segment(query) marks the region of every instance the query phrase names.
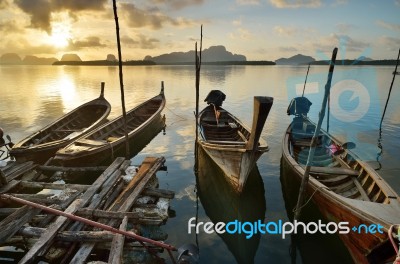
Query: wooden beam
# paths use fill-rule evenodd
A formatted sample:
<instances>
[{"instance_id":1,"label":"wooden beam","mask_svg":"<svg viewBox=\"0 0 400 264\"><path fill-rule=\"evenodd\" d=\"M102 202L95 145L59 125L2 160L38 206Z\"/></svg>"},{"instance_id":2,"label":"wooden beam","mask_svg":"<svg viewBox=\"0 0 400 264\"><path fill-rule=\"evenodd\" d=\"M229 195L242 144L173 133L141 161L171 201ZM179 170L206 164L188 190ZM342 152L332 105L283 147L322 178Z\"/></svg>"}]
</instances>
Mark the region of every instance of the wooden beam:
<instances>
[{"instance_id":1,"label":"wooden beam","mask_svg":"<svg viewBox=\"0 0 400 264\"><path fill-rule=\"evenodd\" d=\"M110 254L109 256L108 263L112 264L115 263L122 263L122 257L125 237L124 236L120 234L116 234L113 239L112 242L110 250ZM122 222L120 226L120 230L125 231L126 231L128 221L128 217L124 217Z\"/></svg>"},{"instance_id":2,"label":"wooden beam","mask_svg":"<svg viewBox=\"0 0 400 264\"><path fill-rule=\"evenodd\" d=\"M50 244L57 233L67 221L67 218L63 216L59 216L55 222L51 225L41 237L37 243L36 242L21 260L20 260L19 264L29 263L33 262L36 256L45 252L49 248ZM81 198L74 201L65 211L67 213L73 214L79 209L85 206L107 180L110 174L111 174L118 169L124 160L123 158L117 158L112 164L112 165L105 170L98 178L86 191Z\"/></svg>"}]
</instances>

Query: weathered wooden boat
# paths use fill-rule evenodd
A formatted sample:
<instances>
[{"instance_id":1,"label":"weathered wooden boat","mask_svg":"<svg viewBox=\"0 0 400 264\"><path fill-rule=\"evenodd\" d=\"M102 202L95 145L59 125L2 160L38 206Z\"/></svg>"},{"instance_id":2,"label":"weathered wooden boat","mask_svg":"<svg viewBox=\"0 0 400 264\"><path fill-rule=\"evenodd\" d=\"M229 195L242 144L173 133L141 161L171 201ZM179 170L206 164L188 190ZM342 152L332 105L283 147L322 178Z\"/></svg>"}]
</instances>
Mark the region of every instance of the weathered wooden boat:
<instances>
[{"instance_id":1,"label":"weathered wooden boat","mask_svg":"<svg viewBox=\"0 0 400 264\"><path fill-rule=\"evenodd\" d=\"M389 241L387 233L391 225L399 224L400 218L400 197L370 165L362 160L349 149L350 143L342 143L337 139L323 130L318 135L314 158L311 162L310 176L306 192L312 197L312 201L327 221L340 222L348 222L349 234L340 234L341 239L348 249L355 263L384 263L394 258L395 252ZM294 119L289 126L283 139L282 165L295 173L297 180L301 181L304 174L312 137L316 126L307 116L308 111L311 104L305 97L294 99L288 109L288 114L294 114Z\"/></svg>"},{"instance_id":2,"label":"weathered wooden boat","mask_svg":"<svg viewBox=\"0 0 400 264\"><path fill-rule=\"evenodd\" d=\"M101 93L99 97L80 106L43 128L22 140L14 145L9 154L14 157L18 161L26 161L31 160L42 164L55 154L57 150L64 147L76 139L86 134L105 122L111 110L111 106L108 101L104 98L104 85L102 82Z\"/></svg>"},{"instance_id":3,"label":"weathered wooden boat","mask_svg":"<svg viewBox=\"0 0 400 264\"><path fill-rule=\"evenodd\" d=\"M76 140L57 152L52 162L61 164L65 166L80 166L84 163L86 165L106 165L111 163L114 158L120 155L125 156L125 142L124 121L123 116L119 116L82 137ZM126 114L130 152L132 156L136 154L154 138L165 126L165 121L161 114L166 102L164 94L164 87L162 85L160 94L146 101L127 112Z\"/></svg>"},{"instance_id":4,"label":"weathered wooden boat","mask_svg":"<svg viewBox=\"0 0 400 264\"><path fill-rule=\"evenodd\" d=\"M233 221L237 221L243 224L247 222L253 223L264 219L266 211L266 203L264 193L264 184L256 164L253 168L250 173L246 184L240 194L233 189L231 185L227 180L224 173L206 153L202 148L199 148L198 161L198 172L196 175L196 185L199 197L206 214L214 224L219 222L228 223ZM254 263L254 258L259 247L261 235L260 232L254 232L251 237L249 234L241 233L230 234L226 232L221 234L218 234L234 257L237 263ZM214 246L200 248L200 252L206 257L208 250L213 251L212 254L216 254ZM219 253L225 255L225 251Z\"/></svg>"},{"instance_id":5,"label":"weathered wooden boat","mask_svg":"<svg viewBox=\"0 0 400 264\"><path fill-rule=\"evenodd\" d=\"M240 192L243 188L250 172L253 168L261 155L268 150L268 146L266 142L260 138L265 122L273 103L273 97L254 97L254 108L252 130L248 129L240 120L221 107L222 103L225 99L225 94L218 90L214 90L210 92L205 100L209 105L201 111L198 118L199 132L200 136L198 140L199 144L205 151L224 172L227 177L236 190Z\"/></svg>"}]
</instances>

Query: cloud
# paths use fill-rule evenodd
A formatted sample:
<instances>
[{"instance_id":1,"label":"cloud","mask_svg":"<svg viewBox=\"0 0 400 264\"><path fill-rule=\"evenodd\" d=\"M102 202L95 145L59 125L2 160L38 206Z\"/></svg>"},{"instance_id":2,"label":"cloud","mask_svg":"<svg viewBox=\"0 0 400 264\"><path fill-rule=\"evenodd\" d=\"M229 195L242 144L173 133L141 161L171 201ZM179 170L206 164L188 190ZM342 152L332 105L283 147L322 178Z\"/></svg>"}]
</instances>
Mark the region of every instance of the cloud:
<instances>
[{"instance_id":1,"label":"cloud","mask_svg":"<svg viewBox=\"0 0 400 264\"><path fill-rule=\"evenodd\" d=\"M384 28L395 31L400 31L400 24L394 24L386 22L381 20L377 20L376 23L378 25L383 28Z\"/></svg>"},{"instance_id":2,"label":"cloud","mask_svg":"<svg viewBox=\"0 0 400 264\"><path fill-rule=\"evenodd\" d=\"M14 20L8 20L10 21L0 22L0 30L4 35L4 33L11 34L18 33L22 33L26 30L24 28L20 26L18 21Z\"/></svg>"},{"instance_id":3,"label":"cloud","mask_svg":"<svg viewBox=\"0 0 400 264\"><path fill-rule=\"evenodd\" d=\"M154 38L149 38L142 34L140 34L136 36L135 39L128 36L124 36L121 38L121 42L125 45L131 48L151 49L153 49L157 48L157 45L160 41L158 39Z\"/></svg>"},{"instance_id":4,"label":"cloud","mask_svg":"<svg viewBox=\"0 0 400 264\"><path fill-rule=\"evenodd\" d=\"M316 8L321 6L321 0L269 0L272 6L273 6L277 8Z\"/></svg>"},{"instance_id":5,"label":"cloud","mask_svg":"<svg viewBox=\"0 0 400 264\"><path fill-rule=\"evenodd\" d=\"M316 44L314 44L315 48L318 50L324 51L328 51L330 52L333 48L334 46L346 48L346 51L353 52L361 52L367 48L370 47L370 44L359 40L356 40L347 35L344 35L332 34L330 35L322 38L318 40Z\"/></svg>"},{"instance_id":6,"label":"cloud","mask_svg":"<svg viewBox=\"0 0 400 264\"><path fill-rule=\"evenodd\" d=\"M163 4L169 8L174 10L186 8L186 7L196 5L200 5L204 3L204 0L184 0L186 1L178 0L151 0L148 2L155 4Z\"/></svg>"},{"instance_id":7,"label":"cloud","mask_svg":"<svg viewBox=\"0 0 400 264\"><path fill-rule=\"evenodd\" d=\"M289 27L291 26L286 27L282 26L275 26L273 29L274 33L280 36L292 36L296 34L298 30L294 27Z\"/></svg>"},{"instance_id":8,"label":"cloud","mask_svg":"<svg viewBox=\"0 0 400 264\"><path fill-rule=\"evenodd\" d=\"M338 23L340 24L336 24L336 28L337 28L339 32L344 33L348 33L351 29L355 28L355 26L351 24L345 23Z\"/></svg>"},{"instance_id":9,"label":"cloud","mask_svg":"<svg viewBox=\"0 0 400 264\"><path fill-rule=\"evenodd\" d=\"M400 0L395 0L395 5L400 6Z\"/></svg>"},{"instance_id":10,"label":"cloud","mask_svg":"<svg viewBox=\"0 0 400 264\"><path fill-rule=\"evenodd\" d=\"M138 8L134 4L124 3L121 6L126 19L128 20L128 25L134 28L149 27L153 29L161 29L166 22L175 26L191 26L194 24L193 21L184 18L178 17L179 18L174 18L164 15L163 13L152 10L153 11L148 11Z\"/></svg>"},{"instance_id":11,"label":"cloud","mask_svg":"<svg viewBox=\"0 0 400 264\"><path fill-rule=\"evenodd\" d=\"M233 32L229 34L229 36L231 39L235 39L250 40L253 36L253 34L247 29L242 27L238 27L240 28L237 28L236 32Z\"/></svg>"},{"instance_id":12,"label":"cloud","mask_svg":"<svg viewBox=\"0 0 400 264\"><path fill-rule=\"evenodd\" d=\"M51 32L51 18L53 13L68 11L71 17L77 18L76 13L73 12L92 10L90 11L104 10L104 4L107 3L107 0L84 0L86 1L78 0L61 1L57 0L15 0L14 3L24 12L30 16L31 27L43 30L50 34Z\"/></svg>"},{"instance_id":13,"label":"cloud","mask_svg":"<svg viewBox=\"0 0 400 264\"><path fill-rule=\"evenodd\" d=\"M76 41L70 40L68 46L68 50L79 50L83 48L91 48L106 47L107 45L101 43L99 37L91 36L89 37L87 37L83 40L78 40Z\"/></svg>"},{"instance_id":14,"label":"cloud","mask_svg":"<svg viewBox=\"0 0 400 264\"><path fill-rule=\"evenodd\" d=\"M236 0L236 3L239 5L258 5L260 4L260 0Z\"/></svg>"},{"instance_id":15,"label":"cloud","mask_svg":"<svg viewBox=\"0 0 400 264\"><path fill-rule=\"evenodd\" d=\"M279 47L279 51L286 52L292 52L290 53L294 52L298 52L298 49L295 47L285 46L287 47Z\"/></svg>"},{"instance_id":16,"label":"cloud","mask_svg":"<svg viewBox=\"0 0 400 264\"><path fill-rule=\"evenodd\" d=\"M7 0L0 0L0 10L3 9L7 8L9 4Z\"/></svg>"},{"instance_id":17,"label":"cloud","mask_svg":"<svg viewBox=\"0 0 400 264\"><path fill-rule=\"evenodd\" d=\"M400 38L391 37L387 36L383 36L378 39L378 42L381 48L383 45L388 50L393 51L397 51L398 49L398 45L400 42Z\"/></svg>"}]
</instances>

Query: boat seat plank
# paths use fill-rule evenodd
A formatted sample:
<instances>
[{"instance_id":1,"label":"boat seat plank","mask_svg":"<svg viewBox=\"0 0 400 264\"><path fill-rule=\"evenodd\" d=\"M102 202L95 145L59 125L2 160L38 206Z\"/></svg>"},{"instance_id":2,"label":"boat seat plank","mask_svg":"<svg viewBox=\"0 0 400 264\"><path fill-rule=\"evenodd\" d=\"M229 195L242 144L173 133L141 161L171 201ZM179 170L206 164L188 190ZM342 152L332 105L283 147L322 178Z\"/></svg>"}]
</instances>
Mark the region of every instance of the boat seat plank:
<instances>
[{"instance_id":1,"label":"boat seat plank","mask_svg":"<svg viewBox=\"0 0 400 264\"><path fill-rule=\"evenodd\" d=\"M77 140L76 143L77 145L94 146L100 146L105 144L106 142L98 140L92 140L84 138Z\"/></svg>"},{"instance_id":2,"label":"boat seat plank","mask_svg":"<svg viewBox=\"0 0 400 264\"><path fill-rule=\"evenodd\" d=\"M359 175L359 172L353 169L340 167L325 167L311 166L310 173L317 174L332 174L336 175L340 174L344 175L357 176Z\"/></svg>"}]
</instances>

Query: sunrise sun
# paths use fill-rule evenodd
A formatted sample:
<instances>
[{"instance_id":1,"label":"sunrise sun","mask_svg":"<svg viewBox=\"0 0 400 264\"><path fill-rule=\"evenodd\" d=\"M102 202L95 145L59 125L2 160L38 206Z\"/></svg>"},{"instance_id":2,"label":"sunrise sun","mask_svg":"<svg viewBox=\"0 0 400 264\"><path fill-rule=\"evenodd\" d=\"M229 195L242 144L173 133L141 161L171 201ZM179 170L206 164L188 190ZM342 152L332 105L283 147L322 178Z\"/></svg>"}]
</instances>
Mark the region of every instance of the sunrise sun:
<instances>
[{"instance_id":1,"label":"sunrise sun","mask_svg":"<svg viewBox=\"0 0 400 264\"><path fill-rule=\"evenodd\" d=\"M70 31L70 27L71 26L66 23L60 22L56 22L52 24L52 32L50 36L50 41L53 46L61 48L68 46L68 42L71 37Z\"/></svg>"}]
</instances>

